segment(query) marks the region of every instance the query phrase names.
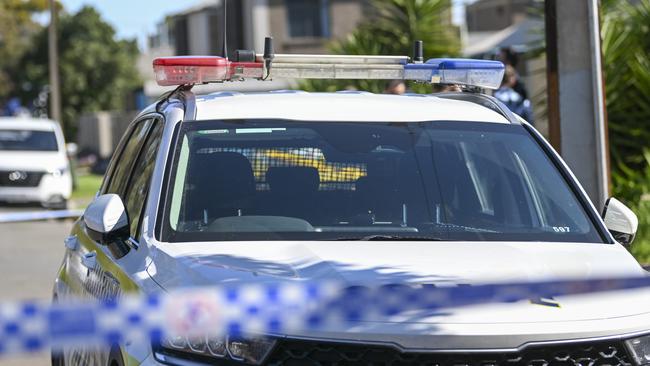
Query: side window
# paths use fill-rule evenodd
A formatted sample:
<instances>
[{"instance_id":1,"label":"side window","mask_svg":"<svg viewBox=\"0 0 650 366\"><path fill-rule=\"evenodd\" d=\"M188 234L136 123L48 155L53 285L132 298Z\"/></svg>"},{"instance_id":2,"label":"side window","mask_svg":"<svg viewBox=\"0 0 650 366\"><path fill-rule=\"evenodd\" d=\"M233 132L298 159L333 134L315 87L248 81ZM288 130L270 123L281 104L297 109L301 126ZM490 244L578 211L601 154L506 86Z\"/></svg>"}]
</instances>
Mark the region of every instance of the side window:
<instances>
[{"instance_id":1,"label":"side window","mask_svg":"<svg viewBox=\"0 0 650 366\"><path fill-rule=\"evenodd\" d=\"M162 139L163 125L160 121L156 121L145 143L133 168L132 176L124 194L124 200L130 223L131 236L136 238L139 232L140 221L146 200L150 185L151 179L155 165L157 153Z\"/></svg>"},{"instance_id":2,"label":"side window","mask_svg":"<svg viewBox=\"0 0 650 366\"><path fill-rule=\"evenodd\" d=\"M121 153L113 158L112 170L107 178L107 184L105 189L102 194L112 193L120 195L124 200L123 192L127 185L132 170L141 148L145 141L152 122L151 118L137 123L129 138L125 143Z\"/></svg>"}]
</instances>

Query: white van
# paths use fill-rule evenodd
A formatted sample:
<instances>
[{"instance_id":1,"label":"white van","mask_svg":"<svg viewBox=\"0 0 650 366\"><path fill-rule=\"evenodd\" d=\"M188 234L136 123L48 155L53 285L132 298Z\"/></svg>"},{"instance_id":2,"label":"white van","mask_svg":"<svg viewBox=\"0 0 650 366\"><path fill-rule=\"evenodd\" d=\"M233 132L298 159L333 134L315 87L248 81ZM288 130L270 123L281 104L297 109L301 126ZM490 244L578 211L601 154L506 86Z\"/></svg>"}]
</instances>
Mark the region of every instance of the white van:
<instances>
[{"instance_id":1,"label":"white van","mask_svg":"<svg viewBox=\"0 0 650 366\"><path fill-rule=\"evenodd\" d=\"M72 192L72 179L69 162L66 152L64 138L59 124L51 120L41 119L7 117L0 119L0 202L21 203L38 203L47 208L65 208Z\"/></svg>"}]
</instances>

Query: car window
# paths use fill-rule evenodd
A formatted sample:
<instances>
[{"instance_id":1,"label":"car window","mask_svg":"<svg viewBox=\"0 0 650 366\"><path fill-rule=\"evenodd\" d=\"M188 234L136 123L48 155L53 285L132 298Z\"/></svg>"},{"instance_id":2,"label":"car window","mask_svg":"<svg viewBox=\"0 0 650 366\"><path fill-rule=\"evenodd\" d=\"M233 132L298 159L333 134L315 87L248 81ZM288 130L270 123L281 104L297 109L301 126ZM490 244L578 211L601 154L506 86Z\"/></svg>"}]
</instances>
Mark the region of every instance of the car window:
<instances>
[{"instance_id":1,"label":"car window","mask_svg":"<svg viewBox=\"0 0 650 366\"><path fill-rule=\"evenodd\" d=\"M8 130L0 129L0 151L30 151L53 152L58 151L58 145L56 135L54 131L28 130Z\"/></svg>"},{"instance_id":2,"label":"car window","mask_svg":"<svg viewBox=\"0 0 650 366\"><path fill-rule=\"evenodd\" d=\"M158 121L155 121L151 131L143 147L136 163L133 169L131 180L124 194L124 200L129 220L130 228L132 237L137 238L139 232L141 215L144 208L150 185L151 179L155 165L157 153L161 142L163 129L163 124Z\"/></svg>"},{"instance_id":3,"label":"car window","mask_svg":"<svg viewBox=\"0 0 650 366\"><path fill-rule=\"evenodd\" d=\"M538 241L603 243L603 239L569 185L550 159L523 126L474 122L436 122L402 123L307 122L272 120L236 120L187 123L183 125L170 177L169 203L164 214L163 240L174 241L235 240L302 240L360 238L370 235L485 241Z\"/></svg>"},{"instance_id":4,"label":"car window","mask_svg":"<svg viewBox=\"0 0 650 366\"><path fill-rule=\"evenodd\" d=\"M105 189L102 194L114 193L119 195L124 199L124 191L128 183L132 169L135 163L141 148L143 145L150 129L152 123L152 119L148 119L137 122L128 138L123 145L122 151L114 156L110 166L112 170L107 177L107 184Z\"/></svg>"}]
</instances>

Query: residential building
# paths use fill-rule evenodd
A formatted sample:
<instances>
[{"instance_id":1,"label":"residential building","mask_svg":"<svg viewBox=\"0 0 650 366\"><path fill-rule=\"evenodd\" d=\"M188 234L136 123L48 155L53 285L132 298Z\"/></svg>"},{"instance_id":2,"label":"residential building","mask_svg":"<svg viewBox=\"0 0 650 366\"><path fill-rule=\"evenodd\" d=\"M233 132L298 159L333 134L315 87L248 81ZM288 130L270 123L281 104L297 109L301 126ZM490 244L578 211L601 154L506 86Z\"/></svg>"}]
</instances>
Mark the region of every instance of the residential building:
<instances>
[{"instance_id":1,"label":"residential building","mask_svg":"<svg viewBox=\"0 0 650 366\"><path fill-rule=\"evenodd\" d=\"M228 55L232 55L236 49L253 49L260 54L263 50L264 37L273 36L276 53L326 53L328 43L334 40L341 39L353 31L368 14L369 0L229 0L227 6L228 15L226 19ZM162 56L181 55L221 55L223 51L224 11L224 0L206 0L179 13L171 14L158 25L156 33L149 37L148 50L141 56L140 71L145 81L144 94L149 101L168 89L158 87L152 78L151 63L154 58ZM286 88L290 86L286 81L267 83L251 82L226 85L229 90L247 91ZM208 90L219 90L223 86L211 85Z\"/></svg>"},{"instance_id":2,"label":"residential building","mask_svg":"<svg viewBox=\"0 0 650 366\"><path fill-rule=\"evenodd\" d=\"M541 49L544 43L543 0L479 0L465 7L466 29L463 39L463 54L468 57L489 58L504 57L505 53L509 54L509 60L515 67L533 105L536 128L546 135L548 127L546 111L546 61L543 53L529 51Z\"/></svg>"},{"instance_id":3,"label":"residential building","mask_svg":"<svg viewBox=\"0 0 650 366\"><path fill-rule=\"evenodd\" d=\"M227 29L228 35L227 40L229 52L239 49L255 49L262 52L264 37L273 35L277 52L324 52L328 42L345 37L362 21L368 9L368 0L229 0L228 4ZM169 15L166 22L167 30L159 29L156 36L150 37L150 46L158 46L157 40L166 39L161 34L168 33L167 42L173 46L175 55L220 54L223 48L224 0L209 0L178 13Z\"/></svg>"},{"instance_id":4,"label":"residential building","mask_svg":"<svg viewBox=\"0 0 650 366\"><path fill-rule=\"evenodd\" d=\"M268 34L273 36L279 52L288 53L324 53L328 42L343 38L353 31L369 12L367 0L264 0L268 9ZM258 33L256 37L262 35ZM258 3L263 1L254 1Z\"/></svg>"},{"instance_id":5,"label":"residential building","mask_svg":"<svg viewBox=\"0 0 650 366\"><path fill-rule=\"evenodd\" d=\"M531 10L538 6L539 1L533 0L480 0L466 6L465 12L466 24L468 32L475 32L498 31L529 18Z\"/></svg>"}]
</instances>

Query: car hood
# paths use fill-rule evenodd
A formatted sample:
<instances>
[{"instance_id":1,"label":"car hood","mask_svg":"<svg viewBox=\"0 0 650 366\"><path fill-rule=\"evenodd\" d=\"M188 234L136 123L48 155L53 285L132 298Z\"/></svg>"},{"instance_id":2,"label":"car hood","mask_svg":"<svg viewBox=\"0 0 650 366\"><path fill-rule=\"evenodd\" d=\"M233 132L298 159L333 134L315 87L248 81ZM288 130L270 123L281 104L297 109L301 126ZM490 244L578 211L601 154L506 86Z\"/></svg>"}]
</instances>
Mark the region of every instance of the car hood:
<instances>
[{"instance_id":1,"label":"car hood","mask_svg":"<svg viewBox=\"0 0 650 366\"><path fill-rule=\"evenodd\" d=\"M50 152L0 151L0 170L15 170L38 171L45 171L51 169L58 169L64 167L66 164L65 156L57 151Z\"/></svg>"},{"instance_id":2,"label":"car hood","mask_svg":"<svg viewBox=\"0 0 650 366\"><path fill-rule=\"evenodd\" d=\"M647 274L621 245L569 243L372 242L220 242L209 243L158 244L153 264L147 269L153 279L165 289L189 286L210 286L228 283L267 282L282 280L338 280L351 284L386 284L403 283L444 285L448 286L565 278L581 279L643 275ZM486 335L499 335L502 342L489 347L515 347L538 337L555 339L559 330L566 336L604 335L611 332L624 333L650 328L650 293L646 290L560 297L543 301L477 305L387 318L377 317L355 328L356 336L370 339L382 333L381 342L389 335L401 335L392 342L417 348L422 338L406 339L419 334L430 336L443 334L474 335L481 339ZM330 329L322 335L331 338L333 332L340 338L349 335ZM437 346L443 346L452 337L437 341ZM522 340L515 335L526 335ZM318 333L310 332L310 337Z\"/></svg>"}]
</instances>

